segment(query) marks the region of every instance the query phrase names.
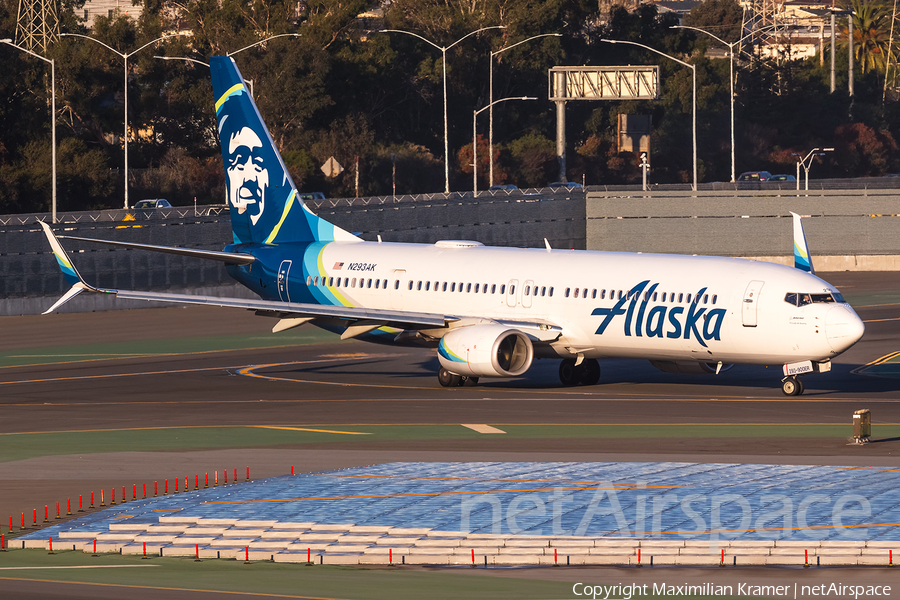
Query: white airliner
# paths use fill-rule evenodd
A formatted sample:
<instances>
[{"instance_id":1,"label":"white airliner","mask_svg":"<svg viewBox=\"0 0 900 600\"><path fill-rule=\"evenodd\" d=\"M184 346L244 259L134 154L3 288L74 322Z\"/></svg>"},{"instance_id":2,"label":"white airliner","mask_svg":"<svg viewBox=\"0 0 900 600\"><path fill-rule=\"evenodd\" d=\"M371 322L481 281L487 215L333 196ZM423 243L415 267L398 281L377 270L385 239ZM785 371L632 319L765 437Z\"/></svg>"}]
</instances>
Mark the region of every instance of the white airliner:
<instances>
[{"instance_id":1,"label":"white airliner","mask_svg":"<svg viewBox=\"0 0 900 600\"><path fill-rule=\"evenodd\" d=\"M341 339L357 338L375 342L437 347L440 362L439 381L443 386L475 385L480 377L516 377L525 374L536 359L561 359L559 374L563 385L594 385L601 379L598 359L616 357L644 358L665 372L719 372L736 363L783 365L782 391L789 396L803 393L800 375L831 370L831 360L860 340L865 327L835 287L814 275L799 215L794 215L795 268L737 258L561 250L533 249L486 247L475 241L440 241L432 245L367 242L313 215L302 201L231 57L212 57L211 70L222 152L227 178L234 242L218 252L69 237L73 239L221 261L235 279L261 296L253 300L97 288L84 282L48 224L41 223L71 289L46 312L51 312L82 291L111 294L122 298L247 308L277 320L273 333L308 323L342 334Z\"/></svg>"}]
</instances>

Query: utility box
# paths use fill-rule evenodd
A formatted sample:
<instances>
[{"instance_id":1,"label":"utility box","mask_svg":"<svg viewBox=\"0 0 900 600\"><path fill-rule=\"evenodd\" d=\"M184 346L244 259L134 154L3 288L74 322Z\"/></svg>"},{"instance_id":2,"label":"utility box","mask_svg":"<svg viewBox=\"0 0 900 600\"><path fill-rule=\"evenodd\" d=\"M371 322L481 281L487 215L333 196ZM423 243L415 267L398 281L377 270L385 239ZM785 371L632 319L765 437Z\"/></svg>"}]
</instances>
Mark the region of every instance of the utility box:
<instances>
[{"instance_id":1,"label":"utility box","mask_svg":"<svg viewBox=\"0 0 900 600\"><path fill-rule=\"evenodd\" d=\"M867 443L871 435L871 413L869 409L863 409L854 412L853 417L853 432L854 442L858 444Z\"/></svg>"}]
</instances>

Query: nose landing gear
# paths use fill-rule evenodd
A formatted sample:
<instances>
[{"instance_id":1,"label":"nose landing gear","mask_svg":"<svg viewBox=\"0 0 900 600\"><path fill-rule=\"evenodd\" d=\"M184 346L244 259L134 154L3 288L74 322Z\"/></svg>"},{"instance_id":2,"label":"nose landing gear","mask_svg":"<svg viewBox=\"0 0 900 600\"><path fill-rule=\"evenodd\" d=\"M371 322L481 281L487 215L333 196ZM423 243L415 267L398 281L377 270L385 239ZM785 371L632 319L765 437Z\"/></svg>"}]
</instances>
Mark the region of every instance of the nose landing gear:
<instances>
[{"instance_id":1,"label":"nose landing gear","mask_svg":"<svg viewBox=\"0 0 900 600\"><path fill-rule=\"evenodd\" d=\"M804 393L804 387L802 381L796 376L790 376L782 379L782 391L785 396L798 396Z\"/></svg>"}]
</instances>

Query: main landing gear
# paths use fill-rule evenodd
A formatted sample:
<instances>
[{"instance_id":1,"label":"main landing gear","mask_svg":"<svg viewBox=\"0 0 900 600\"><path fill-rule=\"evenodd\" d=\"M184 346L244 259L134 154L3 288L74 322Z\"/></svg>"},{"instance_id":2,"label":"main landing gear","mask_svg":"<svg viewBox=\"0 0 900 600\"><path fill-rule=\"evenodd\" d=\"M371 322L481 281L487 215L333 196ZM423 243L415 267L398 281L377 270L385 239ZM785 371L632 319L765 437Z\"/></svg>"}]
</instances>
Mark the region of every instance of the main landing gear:
<instances>
[{"instance_id":1,"label":"main landing gear","mask_svg":"<svg viewBox=\"0 0 900 600\"><path fill-rule=\"evenodd\" d=\"M440 367L438 375L438 379L441 386L446 387L457 387L461 386L468 387L473 387L477 385L478 381L478 377L473 377L463 376L451 373L443 367Z\"/></svg>"},{"instance_id":2,"label":"main landing gear","mask_svg":"<svg viewBox=\"0 0 900 600\"><path fill-rule=\"evenodd\" d=\"M782 379L782 391L785 396L798 396L804 393L804 385L798 376L790 376Z\"/></svg>"},{"instance_id":3,"label":"main landing gear","mask_svg":"<svg viewBox=\"0 0 900 600\"><path fill-rule=\"evenodd\" d=\"M594 359L584 359L578 366L575 359L565 359L561 361L559 369L559 377L562 384L566 386L585 385L595 385L600 381L601 371L598 361Z\"/></svg>"}]
</instances>

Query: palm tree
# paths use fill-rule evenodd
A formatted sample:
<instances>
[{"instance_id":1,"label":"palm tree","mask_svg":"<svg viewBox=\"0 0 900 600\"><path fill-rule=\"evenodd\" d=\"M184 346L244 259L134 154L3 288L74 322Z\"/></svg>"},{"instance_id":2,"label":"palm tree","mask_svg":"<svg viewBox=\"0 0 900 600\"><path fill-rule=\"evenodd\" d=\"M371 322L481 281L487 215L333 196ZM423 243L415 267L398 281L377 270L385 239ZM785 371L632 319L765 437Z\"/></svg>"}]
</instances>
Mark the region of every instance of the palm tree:
<instances>
[{"instance_id":1,"label":"palm tree","mask_svg":"<svg viewBox=\"0 0 900 600\"><path fill-rule=\"evenodd\" d=\"M889 40L891 18L891 7L879 0L850 0L846 5L846 9L853 11L853 47L855 61L859 64L863 74L874 69L884 71L890 51ZM847 46L848 28L845 26L840 29L841 42L843 46Z\"/></svg>"}]
</instances>

